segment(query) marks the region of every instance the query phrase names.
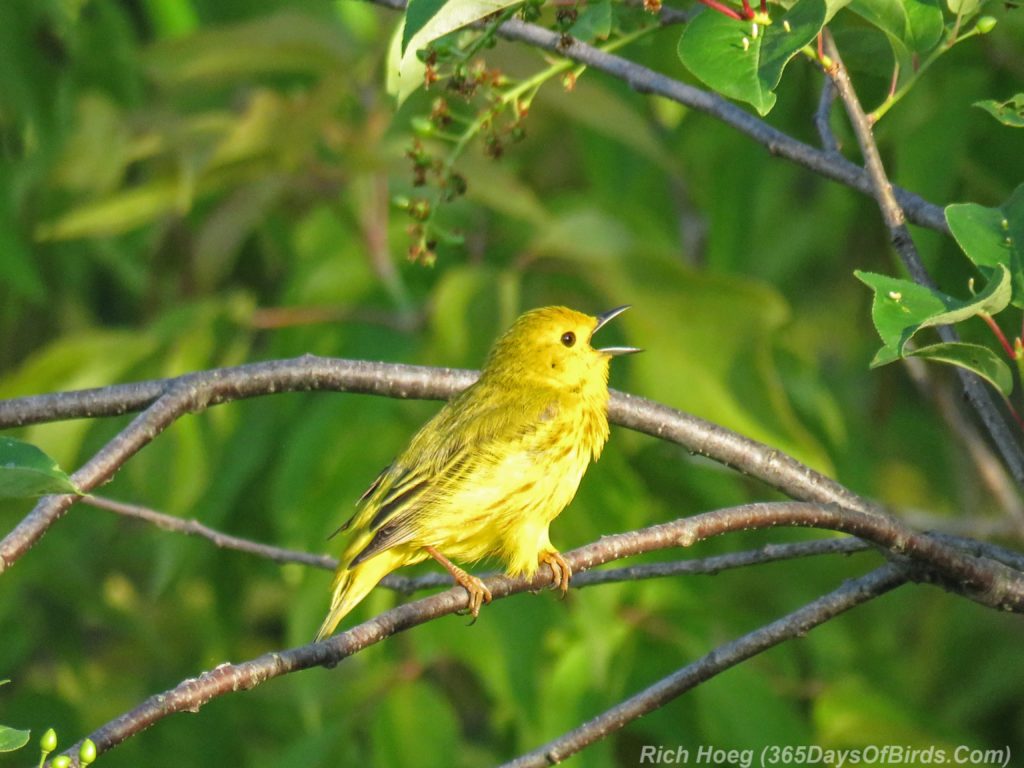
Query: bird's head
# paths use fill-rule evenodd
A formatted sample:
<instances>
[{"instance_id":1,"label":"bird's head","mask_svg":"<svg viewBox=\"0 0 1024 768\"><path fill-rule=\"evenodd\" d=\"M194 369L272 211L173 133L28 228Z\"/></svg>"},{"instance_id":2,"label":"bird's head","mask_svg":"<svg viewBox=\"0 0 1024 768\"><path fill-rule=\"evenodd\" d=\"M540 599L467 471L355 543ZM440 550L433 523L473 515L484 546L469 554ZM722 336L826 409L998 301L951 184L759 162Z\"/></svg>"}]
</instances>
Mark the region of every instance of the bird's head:
<instances>
[{"instance_id":1,"label":"bird's head","mask_svg":"<svg viewBox=\"0 0 1024 768\"><path fill-rule=\"evenodd\" d=\"M572 390L589 385L606 385L609 361L614 356L642 351L631 347L594 348L591 337L609 321L629 308L627 304L595 317L560 306L538 308L524 313L494 345L484 369L484 374L506 382L511 386L528 381L542 381L550 386Z\"/></svg>"}]
</instances>

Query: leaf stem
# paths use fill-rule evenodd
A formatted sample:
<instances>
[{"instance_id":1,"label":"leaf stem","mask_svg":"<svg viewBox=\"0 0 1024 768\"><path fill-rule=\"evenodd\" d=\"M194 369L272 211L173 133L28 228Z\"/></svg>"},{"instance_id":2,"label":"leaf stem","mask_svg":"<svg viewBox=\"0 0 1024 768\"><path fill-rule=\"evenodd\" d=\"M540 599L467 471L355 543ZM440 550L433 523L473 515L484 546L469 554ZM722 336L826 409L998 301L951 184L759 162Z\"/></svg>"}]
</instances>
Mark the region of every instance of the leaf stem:
<instances>
[{"instance_id":1,"label":"leaf stem","mask_svg":"<svg viewBox=\"0 0 1024 768\"><path fill-rule=\"evenodd\" d=\"M700 0L700 2L714 10L736 20L742 21L753 16L752 10L749 4L749 0L744 0L745 11L750 11L750 16L746 17L734 9L716 0Z\"/></svg>"},{"instance_id":2,"label":"leaf stem","mask_svg":"<svg viewBox=\"0 0 1024 768\"><path fill-rule=\"evenodd\" d=\"M457 159L488 122L498 116L505 108L522 100L528 105L545 82L579 65L571 59L562 59L523 81L503 93L495 105L484 110L468 123L464 131L459 136L443 163L443 175L447 175L452 169ZM634 41L658 28L656 25L636 30L602 46L600 50L607 52L612 52Z\"/></svg>"},{"instance_id":3,"label":"leaf stem","mask_svg":"<svg viewBox=\"0 0 1024 768\"><path fill-rule=\"evenodd\" d=\"M1000 343L1010 360L1017 360L1017 354L1005 335L992 316L988 313L983 311L979 311L979 315L989 327Z\"/></svg>"},{"instance_id":4,"label":"leaf stem","mask_svg":"<svg viewBox=\"0 0 1024 768\"><path fill-rule=\"evenodd\" d=\"M955 45L979 33L974 28L958 37L960 17L946 40L938 44L917 68L913 70L904 84L895 90L890 92L880 105L867 115L870 124L874 124L879 120L901 99L908 93L930 66Z\"/></svg>"}]
</instances>

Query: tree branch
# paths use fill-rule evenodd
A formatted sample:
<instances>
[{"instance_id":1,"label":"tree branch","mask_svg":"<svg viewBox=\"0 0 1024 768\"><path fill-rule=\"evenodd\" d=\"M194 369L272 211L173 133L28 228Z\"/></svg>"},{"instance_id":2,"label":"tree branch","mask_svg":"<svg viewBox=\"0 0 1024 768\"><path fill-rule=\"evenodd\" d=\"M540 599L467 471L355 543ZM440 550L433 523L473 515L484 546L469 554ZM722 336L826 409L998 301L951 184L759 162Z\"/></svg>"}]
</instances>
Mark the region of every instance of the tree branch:
<instances>
[{"instance_id":1,"label":"tree branch","mask_svg":"<svg viewBox=\"0 0 1024 768\"><path fill-rule=\"evenodd\" d=\"M888 564L864 576L847 582L838 589L759 629L721 646L577 728L523 756L504 764L501 768L535 768L557 764L636 719L651 712L717 674L745 660L787 640L803 636L811 629L842 613L900 586L906 579L903 569L895 564Z\"/></svg>"},{"instance_id":2,"label":"tree branch","mask_svg":"<svg viewBox=\"0 0 1024 768\"><path fill-rule=\"evenodd\" d=\"M988 606L1024 613L1024 574L1000 563L964 551L936 537L912 531L898 521L870 513L847 510L831 505L790 502L752 504L718 510L639 530L603 537L598 541L562 555L581 580L588 570L616 559L677 546L687 547L701 540L727 532L788 525L825 528L850 533L886 548L899 562L884 572L892 579L937 583ZM228 692L252 688L271 678L315 666L332 666L345 658L400 631L467 607L469 599L465 590L458 586L443 593L402 605L327 640L263 656L240 664L227 663L151 698L90 735L101 753L172 713L183 711L196 711L212 699ZM550 585L553 574L546 565L531 579L498 575L486 579L494 600ZM798 628L806 627L793 617L758 631L783 640L790 635L781 633L791 620ZM757 650L736 657L734 664ZM77 744L66 754L77 755Z\"/></svg>"},{"instance_id":3,"label":"tree branch","mask_svg":"<svg viewBox=\"0 0 1024 768\"><path fill-rule=\"evenodd\" d=\"M83 498L83 502L91 506L118 514L124 517L147 522L163 530L206 539L219 548L236 550L284 564L291 563L329 570L334 570L339 562L335 558L264 544L213 529L194 519L184 519L156 511L147 507L122 502L90 494Z\"/></svg>"},{"instance_id":4,"label":"tree branch","mask_svg":"<svg viewBox=\"0 0 1024 768\"><path fill-rule=\"evenodd\" d=\"M904 206L897 196L886 174L869 121L860 103L831 34L826 29L823 33L826 54L835 63L829 73L844 105L864 158L871 189L890 235L890 241L914 281L930 288L937 287L922 261L906 224ZM961 367L955 368L969 400L985 426L1018 485L1024 485L1024 452L996 405L989 390L981 378ZM958 333L951 326L941 326L936 329L944 342L959 341Z\"/></svg>"},{"instance_id":5,"label":"tree branch","mask_svg":"<svg viewBox=\"0 0 1024 768\"><path fill-rule=\"evenodd\" d=\"M929 561L948 580L963 582L959 585L946 584L984 604L1010 607L1013 611L1020 598L1019 582L998 571L998 564L966 559L954 548L939 544L882 513L878 507L839 484L778 451L726 429L652 401L614 392L608 413L614 422L679 444L756 477L796 499L821 503L828 514L796 520L777 515L769 525L783 524L821 526L858 535L898 554L904 552ZM119 466L180 415L223 402L282 391L331 389L411 396L439 397L452 395L475 378L473 372L308 357L254 364L190 374L160 383L147 382L110 388L137 407L146 404L140 392L150 396L165 390L119 434L71 477L86 492L110 477ZM0 543L0 566L11 567L80 496L47 496ZM66 394L68 401L93 410L112 410L112 401L103 389ZM0 422L7 411L25 416L24 400L0 402ZM47 395L44 401L66 415L69 411L61 395ZM751 519L747 526L764 527L767 523ZM24 399L38 405L39 397Z\"/></svg>"},{"instance_id":6,"label":"tree branch","mask_svg":"<svg viewBox=\"0 0 1024 768\"><path fill-rule=\"evenodd\" d=\"M868 543L855 538L847 538L765 545L759 548L698 559L649 564L581 573L572 580L572 587L579 588L616 582L631 581L680 575L715 574L727 570L797 558L829 554L851 554L869 549ZM332 571L337 568L338 560L332 557L268 545L221 532L207 526L194 519L183 519L141 506L90 495L83 500L86 504L115 513L124 517L150 523L163 530L206 539L219 548L235 550L280 563L298 564ZM379 585L407 595L426 589L452 586L451 576L437 572L414 577L389 574Z\"/></svg>"},{"instance_id":7,"label":"tree branch","mask_svg":"<svg viewBox=\"0 0 1024 768\"><path fill-rule=\"evenodd\" d=\"M316 666L333 666L344 659L392 635L438 617L466 609L469 597L462 587L454 587L442 593L401 605L326 640L267 654L238 664L226 663L147 699L137 707L89 734L101 754L171 714L184 711L195 712L214 698L239 690L248 690L272 678ZM834 521L838 512L825 506L788 502L776 504L756 504L720 510L639 530L602 537L599 541L562 554L574 572L581 578L587 570L617 559L678 546L688 546L699 540L730 531L746 530L758 524L773 525L773 520L786 518L793 524L813 524L811 520ZM543 566L532 579L499 575L488 578L486 582L495 600L550 586L553 575L549 566ZM907 565L898 570L906 577L927 580L928 576ZM858 518L865 524L879 521L878 517L861 513ZM78 754L79 742L64 753L74 758Z\"/></svg>"},{"instance_id":8,"label":"tree branch","mask_svg":"<svg viewBox=\"0 0 1024 768\"><path fill-rule=\"evenodd\" d=\"M828 154L839 155L839 145L831 126L830 117L836 94L836 90L832 78L824 78L818 107L814 115L814 122L822 147Z\"/></svg>"},{"instance_id":9,"label":"tree branch","mask_svg":"<svg viewBox=\"0 0 1024 768\"><path fill-rule=\"evenodd\" d=\"M308 355L298 358L209 370L172 378L73 392L43 395L0 401L0 428L71 418L116 415L145 408L128 426L71 477L82 491L90 491L109 479L117 468L179 416L226 402L282 392L322 390L368 393L397 397L447 398L469 385L479 375L472 371L322 358ZM674 442L761 480L793 498L835 504L881 515L878 507L837 483L779 451L701 419L649 400L613 391L608 413L612 422ZM0 573L13 565L81 496L46 496L0 543Z\"/></svg>"},{"instance_id":10,"label":"tree branch","mask_svg":"<svg viewBox=\"0 0 1024 768\"><path fill-rule=\"evenodd\" d=\"M850 538L766 545L755 549L695 559L585 572L577 575L572 584L577 588L608 583L678 575L713 574L726 570L789 559L826 554L849 554L865 550L870 546L860 539ZM84 497L84 503L130 518L150 523L164 530L204 538L220 548L233 549L281 563L294 563L333 571L339 563L335 558L268 545L217 531L193 519L183 519L141 506L92 495ZM1024 572L1024 555L994 545L943 533L931 532L925 534L959 551L1001 563L1012 569ZM424 589L451 586L451 578L440 572L413 577L391 574L381 582L381 586L409 595ZM935 525L935 517L922 518L922 524ZM770 527L771 523L762 520L750 527ZM892 550L896 538L890 535L888 546ZM719 533L730 532L727 525Z\"/></svg>"}]
</instances>

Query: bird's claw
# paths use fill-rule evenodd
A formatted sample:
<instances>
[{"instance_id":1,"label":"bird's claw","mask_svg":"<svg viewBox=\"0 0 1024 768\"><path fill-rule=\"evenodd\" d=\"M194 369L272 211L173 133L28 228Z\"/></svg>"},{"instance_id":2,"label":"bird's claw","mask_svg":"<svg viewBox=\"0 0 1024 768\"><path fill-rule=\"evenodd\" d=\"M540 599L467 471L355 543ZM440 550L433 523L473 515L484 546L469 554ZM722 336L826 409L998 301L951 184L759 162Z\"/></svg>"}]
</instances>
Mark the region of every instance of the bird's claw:
<instances>
[{"instance_id":1,"label":"bird's claw","mask_svg":"<svg viewBox=\"0 0 1024 768\"><path fill-rule=\"evenodd\" d=\"M552 589L560 589L563 599L567 592L572 574L572 570L569 564L557 551L542 553L539 559L542 564L546 564L551 568L552 574Z\"/></svg>"}]
</instances>

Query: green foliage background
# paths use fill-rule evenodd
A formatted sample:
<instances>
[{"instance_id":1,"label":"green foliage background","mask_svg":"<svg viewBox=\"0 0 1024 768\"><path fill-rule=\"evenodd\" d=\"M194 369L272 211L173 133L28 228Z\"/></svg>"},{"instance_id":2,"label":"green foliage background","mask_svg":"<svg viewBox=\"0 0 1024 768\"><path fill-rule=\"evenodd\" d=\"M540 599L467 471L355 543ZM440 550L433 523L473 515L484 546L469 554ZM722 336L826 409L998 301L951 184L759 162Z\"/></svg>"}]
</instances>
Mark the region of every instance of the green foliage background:
<instances>
[{"instance_id":1,"label":"green foliage background","mask_svg":"<svg viewBox=\"0 0 1024 768\"><path fill-rule=\"evenodd\" d=\"M870 322L870 296L852 270L898 273L873 201L780 160L709 117L632 93L621 84L586 72L569 94L555 81L542 88L525 125L528 137L495 163L474 146L459 162L469 194L439 213L445 225L465 232L466 249L442 249L433 269L406 262L408 218L388 207L391 194L410 191L409 119L428 110L432 94L415 94L396 112L383 87L383 66L396 15L364 3L261 0L141 0L129 3L13 0L0 10L0 398L92 386L306 353L476 368L493 337L526 307L560 302L590 312L633 303L608 337L648 351L614 365L613 385L698 414L778 447L884 503L955 518L999 515L960 447L898 367L868 371L878 341ZM724 574L573 591L563 604L546 592L488 606L475 626L451 617L394 638L336 667L289 676L165 721L101 758L104 765L485 765L539 745L716 646L805 603L877 559L867 554L848 559L801 561ZM66 744L151 695L217 664L309 641L325 610L329 575L226 552L79 505L0 581L1 722L41 733L52 725ZM642 744L737 747L806 743L838 748L887 743L1023 747L1021 623L930 588L907 587L717 678L577 757L576 766L634 765ZM123 469L103 493L266 542L318 552L370 480L437 405L322 393L284 395L224 406L178 422ZM970 104L1010 96L1024 78L1022 13L993 7L1001 22L991 35L956 47L879 124L877 132L893 180L935 202L1001 203L1024 177L1020 136ZM552 534L563 550L611 533L771 495L764 487L663 444L619 429ZM118 421L62 423L12 431L73 469L119 429ZM770 122L810 143L821 74L799 59L787 69ZM972 270L951 239L915 230L929 267L947 291L962 296ZM628 54L686 80L675 49L678 30L662 30ZM734 535L681 554L697 556L809 536L805 531ZM488 53L489 63L522 76L545 65L536 52L505 44ZM847 30L851 63L870 65L885 37ZM867 66L854 73L868 100L884 96L888 70ZM356 613L367 618L399 599L377 590ZM9 530L31 505L0 505L0 529Z\"/></svg>"}]
</instances>

